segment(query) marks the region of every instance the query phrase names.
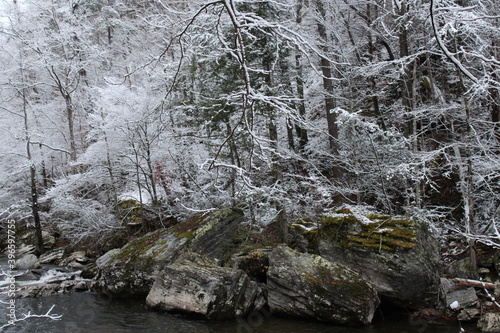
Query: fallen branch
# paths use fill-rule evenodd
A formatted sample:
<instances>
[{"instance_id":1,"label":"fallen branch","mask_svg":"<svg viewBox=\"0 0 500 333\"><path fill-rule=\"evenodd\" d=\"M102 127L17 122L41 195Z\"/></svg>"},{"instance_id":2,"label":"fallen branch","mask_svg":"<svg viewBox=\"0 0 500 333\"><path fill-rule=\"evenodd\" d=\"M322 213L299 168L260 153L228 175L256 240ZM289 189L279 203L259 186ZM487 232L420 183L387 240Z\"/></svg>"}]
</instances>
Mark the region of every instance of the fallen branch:
<instances>
[{"instance_id":1,"label":"fallen branch","mask_svg":"<svg viewBox=\"0 0 500 333\"><path fill-rule=\"evenodd\" d=\"M492 283L487 283L480 281L476 280L457 278L455 278L451 280L456 284L462 286L473 287L478 288L491 289L495 289L495 285Z\"/></svg>"},{"instance_id":2,"label":"fallen branch","mask_svg":"<svg viewBox=\"0 0 500 333\"><path fill-rule=\"evenodd\" d=\"M26 313L21 315L23 316L19 318L14 317L6 323L1 326L0 325L0 330L10 326L14 326L17 323L32 318L45 318L53 320L61 320L62 316L63 315L53 314L51 313L55 305L51 305L53 306L44 314L39 315L37 314L31 314L31 312Z\"/></svg>"}]
</instances>

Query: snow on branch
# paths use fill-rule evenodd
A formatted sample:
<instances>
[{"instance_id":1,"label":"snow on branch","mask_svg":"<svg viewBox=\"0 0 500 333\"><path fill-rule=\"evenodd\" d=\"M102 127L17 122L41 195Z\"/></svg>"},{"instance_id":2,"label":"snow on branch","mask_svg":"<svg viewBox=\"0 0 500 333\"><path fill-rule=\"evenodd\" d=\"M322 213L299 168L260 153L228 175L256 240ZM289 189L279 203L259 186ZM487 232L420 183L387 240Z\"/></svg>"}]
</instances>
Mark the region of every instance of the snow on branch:
<instances>
[{"instance_id":1,"label":"snow on branch","mask_svg":"<svg viewBox=\"0 0 500 333\"><path fill-rule=\"evenodd\" d=\"M434 0L431 0L430 7L430 14L434 35L438 44L440 48L447 57L455 64L458 69L472 81L475 83L478 83L478 79L464 67L464 66L447 48L444 44L438 32L437 27L435 20L435 8Z\"/></svg>"},{"instance_id":2,"label":"snow on branch","mask_svg":"<svg viewBox=\"0 0 500 333\"><path fill-rule=\"evenodd\" d=\"M10 320L6 323L1 326L0 325L0 329L2 329L10 326L14 326L19 322L25 321L31 318L46 318L52 320L61 320L62 316L62 315L57 314L53 314L52 311L56 305L52 305L50 309L44 314L32 314L30 311L26 313L23 313L21 317L17 318L16 316L15 318Z\"/></svg>"}]
</instances>

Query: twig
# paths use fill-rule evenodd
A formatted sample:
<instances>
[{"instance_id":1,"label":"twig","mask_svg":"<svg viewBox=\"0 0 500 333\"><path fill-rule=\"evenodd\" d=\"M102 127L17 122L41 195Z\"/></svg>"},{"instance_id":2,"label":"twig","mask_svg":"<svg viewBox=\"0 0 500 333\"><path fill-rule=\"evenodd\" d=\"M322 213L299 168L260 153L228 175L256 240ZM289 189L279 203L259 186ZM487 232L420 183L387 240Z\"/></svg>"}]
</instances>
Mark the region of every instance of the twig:
<instances>
[{"instance_id":1,"label":"twig","mask_svg":"<svg viewBox=\"0 0 500 333\"><path fill-rule=\"evenodd\" d=\"M33 314L30 312L22 314L22 317L18 318L15 318L0 326L0 330L1 329L11 326L14 326L17 322L24 321L30 318L45 318L53 320L60 320L62 317L62 315L55 314L51 314L52 311L55 306L56 305L52 305L52 306L46 313L41 315Z\"/></svg>"}]
</instances>

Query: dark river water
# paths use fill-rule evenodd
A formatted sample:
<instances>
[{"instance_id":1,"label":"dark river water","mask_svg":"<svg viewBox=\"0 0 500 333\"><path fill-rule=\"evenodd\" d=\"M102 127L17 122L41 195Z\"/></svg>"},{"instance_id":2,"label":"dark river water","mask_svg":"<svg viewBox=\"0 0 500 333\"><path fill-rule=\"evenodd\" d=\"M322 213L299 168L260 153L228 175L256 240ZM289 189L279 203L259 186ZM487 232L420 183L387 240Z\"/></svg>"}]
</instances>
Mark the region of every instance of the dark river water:
<instances>
[{"instance_id":1,"label":"dark river water","mask_svg":"<svg viewBox=\"0 0 500 333\"><path fill-rule=\"evenodd\" d=\"M16 313L18 317L29 311L34 314L46 313L54 305L53 314L62 314L62 318L56 321L44 318L32 318L18 323L14 326L6 328L1 332L18 333L30 333L35 332L52 333L93 333L97 332L110 333L143 333L147 332L158 333L176 332L183 333L310 333L316 332L333 333L433 333L460 333L460 327L456 325L440 326L435 326L422 322L413 322L405 318L388 318L384 321L380 320L372 325L359 328L347 327L281 318L270 316L266 313L256 313L244 319L215 322L196 320L177 315L156 312L147 309L142 301L132 300L110 300L90 292L30 299L16 299ZM0 312L0 324L7 321L6 305L2 305ZM474 326L464 326L465 332L470 333L477 333Z\"/></svg>"},{"instance_id":2,"label":"dark river water","mask_svg":"<svg viewBox=\"0 0 500 333\"><path fill-rule=\"evenodd\" d=\"M54 305L52 313L62 315L61 319L56 321L45 318L31 318L17 323L0 331L7 333L32 333L36 332L51 333L93 333L97 332L110 333L161 333L173 332L186 333L310 333L316 332L334 333L460 333L459 325L436 326L402 317L395 318L386 312L384 321L379 319L372 325L358 328L338 326L327 324L296 320L276 317L266 312L257 312L244 319L221 321L210 321L196 320L182 316L152 311L145 306L144 301L138 300L126 300L108 299L90 291L71 294L33 298L15 298L15 312L19 319L24 313L39 314L44 314ZM0 327L8 321L8 305L0 303ZM473 325L463 326L466 333L477 333ZM10 301L7 294L0 292L0 301Z\"/></svg>"}]
</instances>

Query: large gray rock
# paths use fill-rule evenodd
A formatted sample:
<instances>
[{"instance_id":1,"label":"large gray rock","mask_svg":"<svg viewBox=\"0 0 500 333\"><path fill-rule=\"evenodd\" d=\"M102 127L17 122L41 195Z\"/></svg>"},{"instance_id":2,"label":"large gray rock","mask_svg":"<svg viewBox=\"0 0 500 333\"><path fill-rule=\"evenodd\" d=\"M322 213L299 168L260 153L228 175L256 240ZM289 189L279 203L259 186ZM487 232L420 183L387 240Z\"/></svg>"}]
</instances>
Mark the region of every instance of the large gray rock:
<instances>
[{"instance_id":1,"label":"large gray rock","mask_svg":"<svg viewBox=\"0 0 500 333\"><path fill-rule=\"evenodd\" d=\"M93 289L103 293L121 297L146 297L149 292L158 273L165 266L174 262L183 251L189 251L200 253L212 258L219 258L226 255L226 244L236 232L244 214L240 210L230 209L222 209L197 216L189 220L178 224L167 229L156 230L130 242L120 249L111 250L98 259L96 263L98 272L93 284Z\"/></svg>"},{"instance_id":2,"label":"large gray rock","mask_svg":"<svg viewBox=\"0 0 500 333\"><path fill-rule=\"evenodd\" d=\"M372 320L379 303L379 299L374 288L363 280L360 275L344 266L327 260L317 255L299 253L287 247L278 247L269 254L269 269L267 273L268 297L268 303L273 313L301 318L318 320L327 322L345 324L369 324Z\"/></svg>"},{"instance_id":3,"label":"large gray rock","mask_svg":"<svg viewBox=\"0 0 500 333\"><path fill-rule=\"evenodd\" d=\"M436 295L439 289L439 253L437 243L424 223L401 219L390 218L386 216L373 214L361 217L355 215L346 208L336 214L324 217L315 224L316 228L307 230L300 225L295 227L308 241L308 250L319 254L330 261L342 264L357 272L376 289L384 299L398 306L413 308L432 307L436 299Z\"/></svg>"},{"instance_id":4,"label":"large gray rock","mask_svg":"<svg viewBox=\"0 0 500 333\"><path fill-rule=\"evenodd\" d=\"M20 270L24 270L37 268L41 267L37 257L33 254L27 254L15 261L15 265L16 269Z\"/></svg>"},{"instance_id":5,"label":"large gray rock","mask_svg":"<svg viewBox=\"0 0 500 333\"><path fill-rule=\"evenodd\" d=\"M193 253L181 256L175 263L164 268L157 278L146 300L147 305L154 308L171 312L180 312L200 316L206 319L225 319L243 316L262 307L265 303L263 292L256 282L250 280L243 270L226 267L219 267L214 260Z\"/></svg>"},{"instance_id":6,"label":"large gray rock","mask_svg":"<svg viewBox=\"0 0 500 333\"><path fill-rule=\"evenodd\" d=\"M455 290L450 292L445 295L446 305L448 307L455 302L455 307L457 306L461 308L474 307L478 304L479 300L475 290L472 286L468 288Z\"/></svg>"},{"instance_id":7,"label":"large gray rock","mask_svg":"<svg viewBox=\"0 0 500 333\"><path fill-rule=\"evenodd\" d=\"M88 257L87 257L86 253L82 251L77 251L72 253L66 258L59 263L60 266L67 266L83 270L87 264L91 263L93 261Z\"/></svg>"},{"instance_id":8,"label":"large gray rock","mask_svg":"<svg viewBox=\"0 0 500 333\"><path fill-rule=\"evenodd\" d=\"M63 281L57 281L46 283L28 285L24 286L22 284L20 290L16 293L16 297L22 297L20 298L31 297L36 297L49 296L63 294L67 294L75 292L88 291L90 287L91 281L89 280L65 280Z\"/></svg>"},{"instance_id":9,"label":"large gray rock","mask_svg":"<svg viewBox=\"0 0 500 333\"><path fill-rule=\"evenodd\" d=\"M70 293L77 292L88 291L90 286L91 282L90 280L66 280L62 281L59 281L47 283L22 286L20 290L16 293L16 297L24 298L29 297L39 297Z\"/></svg>"},{"instance_id":10,"label":"large gray rock","mask_svg":"<svg viewBox=\"0 0 500 333\"><path fill-rule=\"evenodd\" d=\"M145 297L149 292L158 272L163 265L174 260L187 242L187 238L178 238L167 230L163 229L148 234L129 243L120 249L115 249L108 252L99 258L96 262L98 272L92 284L92 289L101 293L118 297Z\"/></svg>"}]
</instances>

